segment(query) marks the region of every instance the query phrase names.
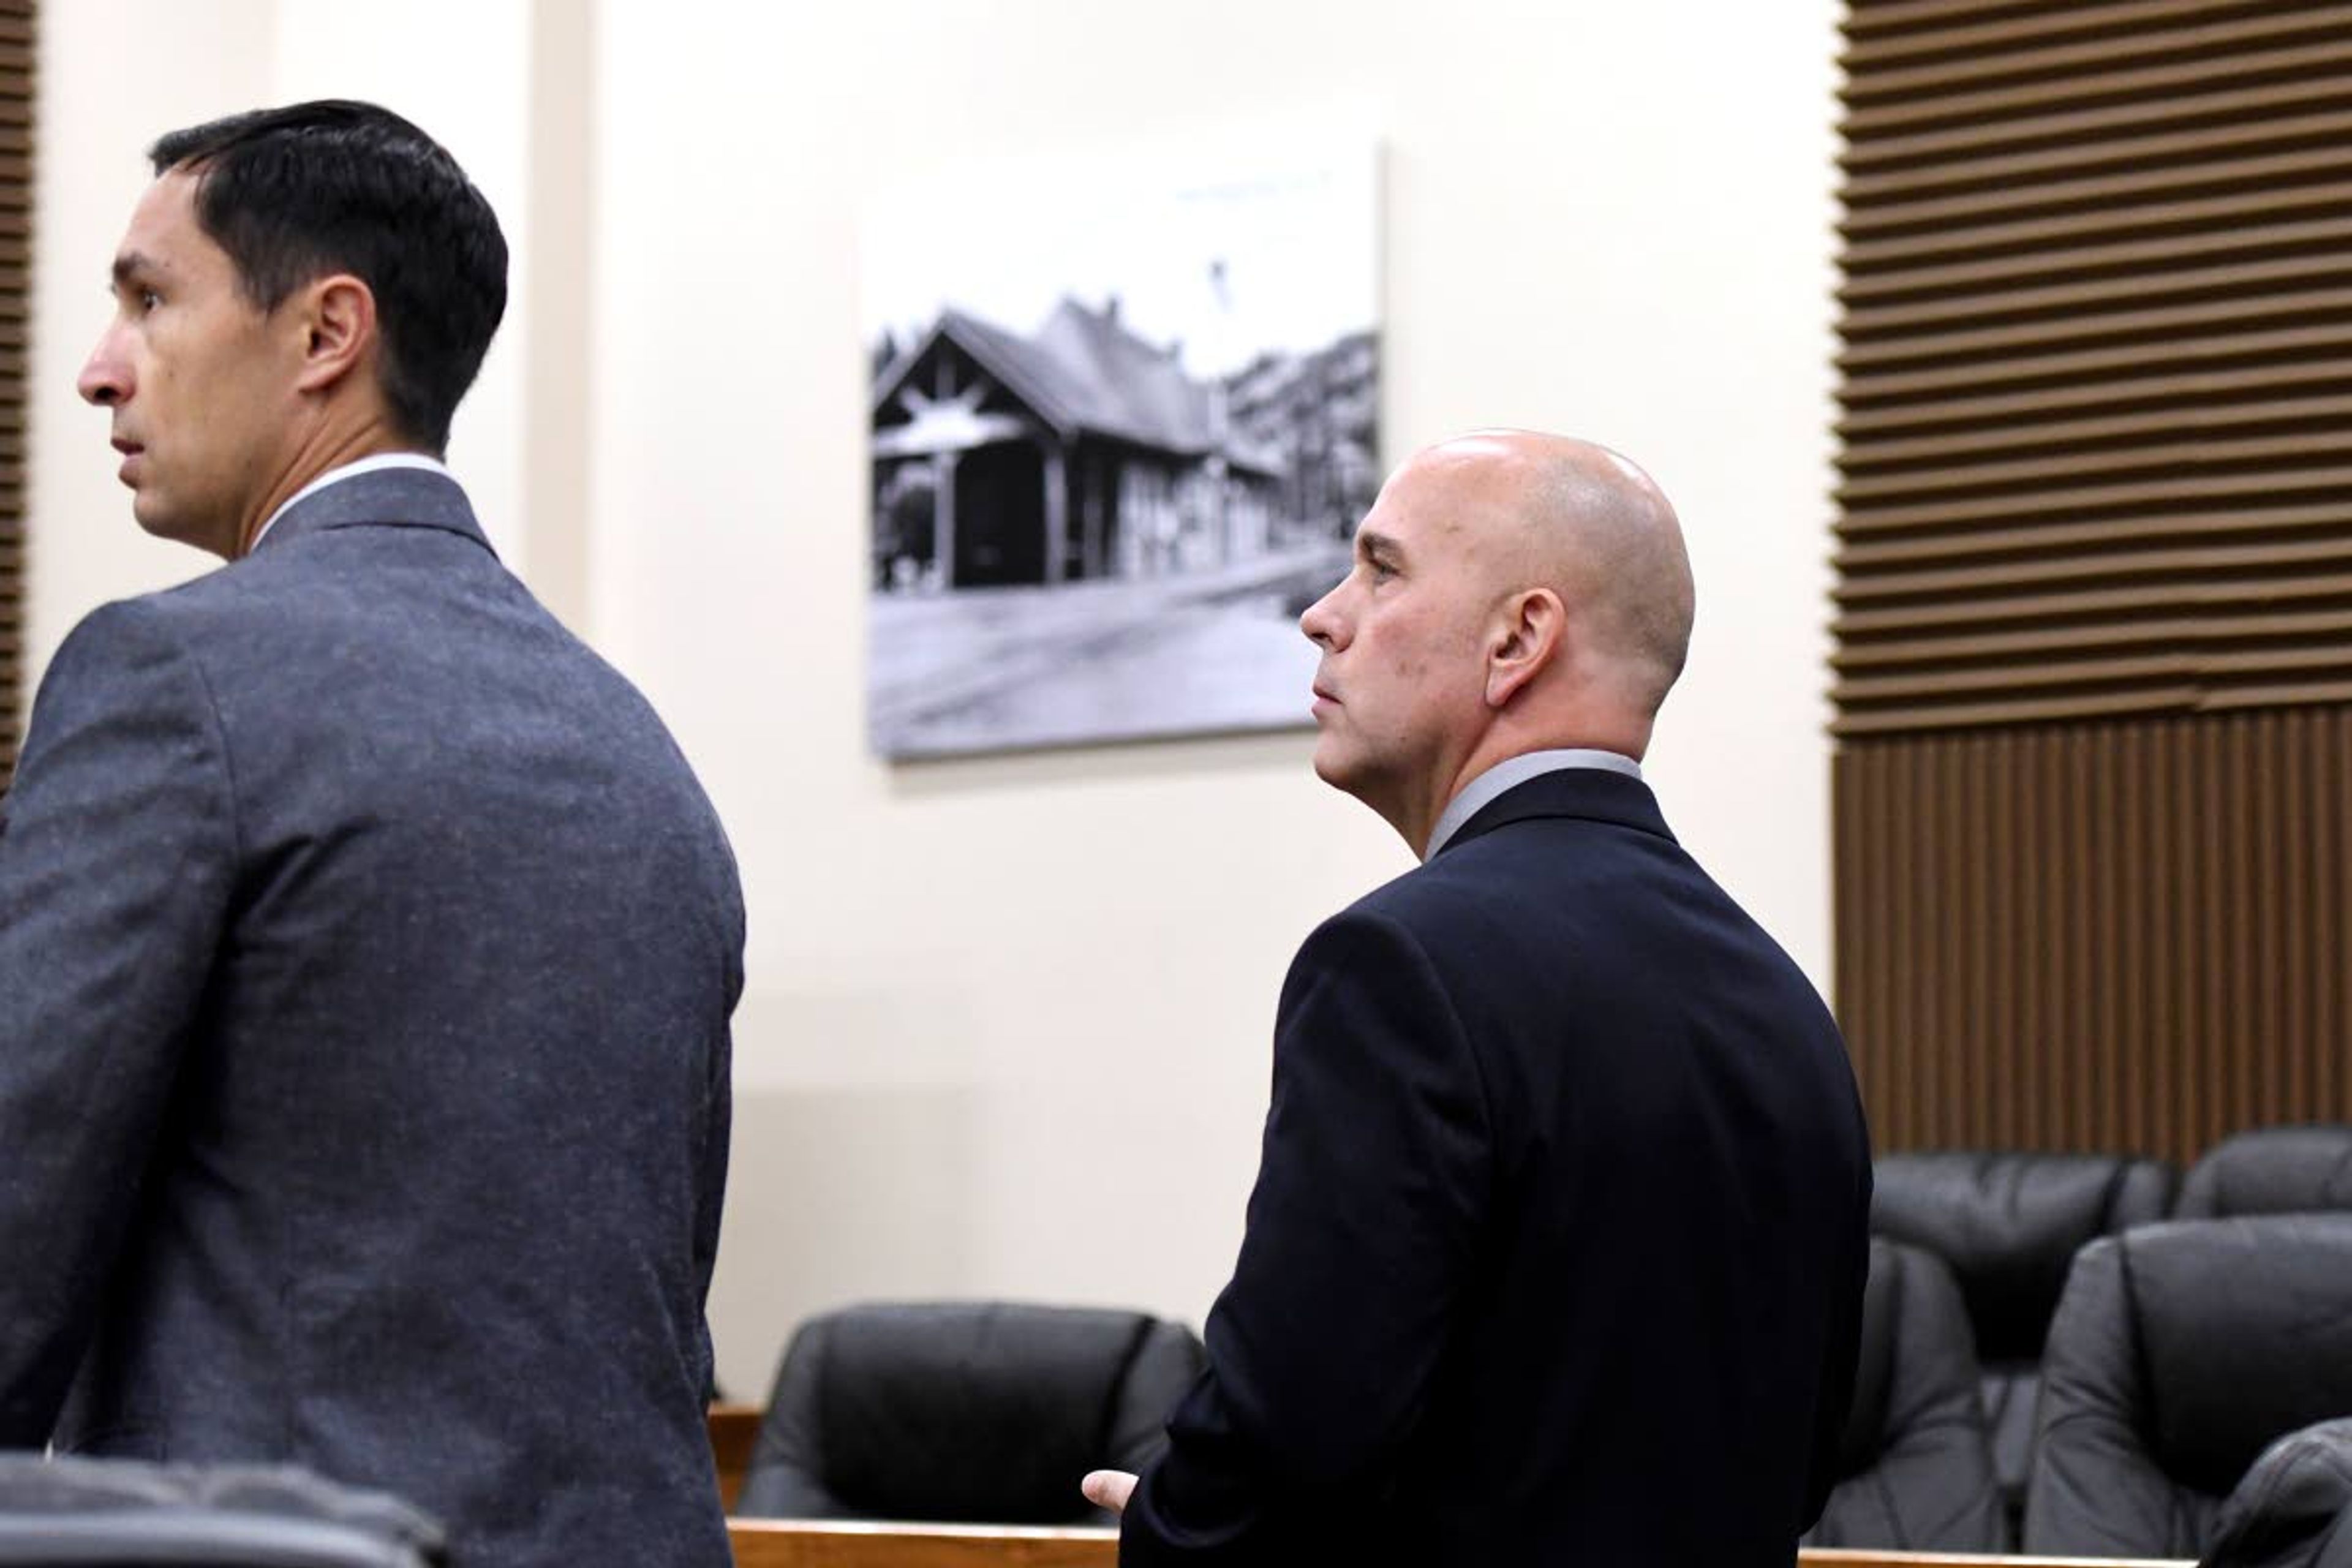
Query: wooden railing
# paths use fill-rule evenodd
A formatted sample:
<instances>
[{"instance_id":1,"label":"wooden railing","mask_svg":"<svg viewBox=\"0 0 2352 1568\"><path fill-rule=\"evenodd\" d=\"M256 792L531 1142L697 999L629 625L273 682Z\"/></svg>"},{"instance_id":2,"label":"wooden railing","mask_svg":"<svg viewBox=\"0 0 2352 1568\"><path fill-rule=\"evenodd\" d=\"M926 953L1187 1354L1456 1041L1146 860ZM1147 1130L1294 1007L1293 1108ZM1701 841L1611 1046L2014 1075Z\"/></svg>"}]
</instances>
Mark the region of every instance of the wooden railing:
<instances>
[{"instance_id":1,"label":"wooden railing","mask_svg":"<svg viewBox=\"0 0 2352 1568\"><path fill-rule=\"evenodd\" d=\"M730 1526L737 1568L1117 1568L1117 1533L1105 1529L1066 1529L733 1520ZM2194 1568L2186 1563L2136 1560L1948 1554L1810 1549L1799 1553L1800 1568Z\"/></svg>"},{"instance_id":2,"label":"wooden railing","mask_svg":"<svg viewBox=\"0 0 2352 1568\"><path fill-rule=\"evenodd\" d=\"M1930 1553L1835 1549L1805 1549L1799 1552L1800 1568L2197 1568L2193 1563L2183 1560L2163 1560L2031 1556L2015 1554Z\"/></svg>"},{"instance_id":3,"label":"wooden railing","mask_svg":"<svg viewBox=\"0 0 2352 1568\"><path fill-rule=\"evenodd\" d=\"M739 1404L713 1404L708 1411L708 1426L723 1507L732 1513L754 1448L762 1411L761 1406Z\"/></svg>"},{"instance_id":4,"label":"wooden railing","mask_svg":"<svg viewBox=\"0 0 2352 1568\"><path fill-rule=\"evenodd\" d=\"M1117 1568L1117 1532L1107 1529L730 1519L736 1568ZM2189 1563L2141 1560L1969 1555L1811 1549L1800 1552L1800 1568L2194 1568ZM754 1446L761 1413L757 1406L721 1405L710 1408L709 1428L722 1496L732 1509Z\"/></svg>"},{"instance_id":5,"label":"wooden railing","mask_svg":"<svg viewBox=\"0 0 2352 1568\"><path fill-rule=\"evenodd\" d=\"M730 1525L737 1568L1117 1568L1117 1533L1106 1529L1066 1529L731 1520Z\"/></svg>"}]
</instances>

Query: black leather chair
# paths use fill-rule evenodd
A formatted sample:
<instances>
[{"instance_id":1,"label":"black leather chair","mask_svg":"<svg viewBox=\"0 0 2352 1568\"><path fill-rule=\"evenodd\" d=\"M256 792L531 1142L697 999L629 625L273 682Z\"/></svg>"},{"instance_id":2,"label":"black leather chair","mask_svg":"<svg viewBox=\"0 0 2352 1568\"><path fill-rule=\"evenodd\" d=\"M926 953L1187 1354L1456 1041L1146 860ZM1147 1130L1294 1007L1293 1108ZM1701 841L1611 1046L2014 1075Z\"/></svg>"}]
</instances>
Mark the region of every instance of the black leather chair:
<instances>
[{"instance_id":1,"label":"black leather chair","mask_svg":"<svg viewBox=\"0 0 2352 1568\"><path fill-rule=\"evenodd\" d=\"M2262 1454L2221 1507L2203 1563L2204 1568L2352 1568L2352 1419L2338 1419L2302 1429L2278 1440Z\"/></svg>"},{"instance_id":2,"label":"black leather chair","mask_svg":"<svg viewBox=\"0 0 2352 1568\"><path fill-rule=\"evenodd\" d=\"M18 1454L0 1457L0 1564L36 1568L103 1564L107 1568L435 1568L446 1562L441 1529L421 1512L384 1494L340 1486L290 1468L206 1467Z\"/></svg>"},{"instance_id":3,"label":"black leather chair","mask_svg":"<svg viewBox=\"0 0 2352 1568\"><path fill-rule=\"evenodd\" d=\"M2013 1535L2021 1519L2031 1465L2042 1345L2074 1255L2087 1241L2167 1216L2178 1174L2168 1162L2097 1155L2030 1152L1949 1152L1885 1155L1876 1163L1872 1226L1881 1235L1936 1252L1954 1271L1974 1333L1995 1465Z\"/></svg>"},{"instance_id":4,"label":"black leather chair","mask_svg":"<svg viewBox=\"0 0 2352 1568\"><path fill-rule=\"evenodd\" d=\"M2352 1126L2334 1124L2270 1126L2237 1134L2212 1147L2192 1165L2183 1181L2173 1217L2187 1219L2288 1212L2352 1211Z\"/></svg>"},{"instance_id":5,"label":"black leather chair","mask_svg":"<svg viewBox=\"0 0 2352 1568\"><path fill-rule=\"evenodd\" d=\"M2078 1257L2048 1340L2034 1466L2028 1491L2022 1545L2030 1554L2195 1558L2212 1540L2220 1507L2265 1447L2286 1433L2352 1413L2352 1215L2290 1215L2149 1225L2088 1246Z\"/></svg>"},{"instance_id":6,"label":"black leather chair","mask_svg":"<svg viewBox=\"0 0 2352 1568\"><path fill-rule=\"evenodd\" d=\"M743 1516L1039 1524L1108 1522L1077 1491L1082 1476L1096 1468L1138 1470L1163 1447L1165 1420L1205 1365L1205 1350L1189 1328L1136 1312L1007 1303L926 1303L859 1306L812 1319L795 1332L780 1367L735 1511Z\"/></svg>"},{"instance_id":7,"label":"black leather chair","mask_svg":"<svg viewBox=\"0 0 2352 1568\"><path fill-rule=\"evenodd\" d=\"M2005 1551L2010 1534L1994 1472L1971 1333L1957 1285L1946 1266L1930 1252L1873 1238L1855 1387L1840 1456L1839 1479L1820 1521L1803 1541L1808 1546L1968 1552Z\"/></svg>"}]
</instances>

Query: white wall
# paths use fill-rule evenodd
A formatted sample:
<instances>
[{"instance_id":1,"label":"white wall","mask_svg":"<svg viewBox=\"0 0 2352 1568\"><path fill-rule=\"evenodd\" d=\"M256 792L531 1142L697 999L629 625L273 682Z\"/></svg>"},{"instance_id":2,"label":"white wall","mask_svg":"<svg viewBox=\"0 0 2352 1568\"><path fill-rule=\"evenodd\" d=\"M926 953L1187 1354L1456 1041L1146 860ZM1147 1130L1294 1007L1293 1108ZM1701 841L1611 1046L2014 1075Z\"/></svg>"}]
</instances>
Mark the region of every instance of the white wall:
<instances>
[{"instance_id":1,"label":"white wall","mask_svg":"<svg viewBox=\"0 0 2352 1568\"><path fill-rule=\"evenodd\" d=\"M449 150L498 213L509 245L511 279L525 277L534 258L530 216L530 0L402 0L394 26L383 9L345 0L278 0L268 102L344 96L382 102L416 122ZM530 298L513 291L505 319L451 432L449 460L461 473L486 531L509 565L528 577L531 560L526 520L526 394L521 376L534 322ZM214 113L249 106L223 104Z\"/></svg>"},{"instance_id":2,"label":"white wall","mask_svg":"<svg viewBox=\"0 0 2352 1568\"><path fill-rule=\"evenodd\" d=\"M272 8L267 0L217 0L206 5L126 0L111 5L45 5L38 37L33 295L28 420L27 650L35 678L75 622L100 602L185 579L205 570L209 557L143 536L131 518L128 492L118 483L107 415L82 403L74 390L79 372L112 310L109 269L133 205L150 179L143 150L157 133L214 114L222 102L248 104L264 97Z\"/></svg>"},{"instance_id":3,"label":"white wall","mask_svg":"<svg viewBox=\"0 0 2352 1568\"><path fill-rule=\"evenodd\" d=\"M736 1171L713 1313L730 1390L757 1394L789 1324L807 1310L866 1295L1004 1295L1143 1304L1197 1322L1232 1261L1265 1099L1267 1024L1288 954L1314 921L1411 862L1382 824L1312 780L1306 733L888 767L864 751L864 358L856 326L856 211L872 191L975 159L1338 124L1377 128L1387 153L1385 439L1391 457L1464 427L1499 423L1559 428L1614 442L1650 466L1683 509L1701 585L1693 667L1667 711L1651 773L1681 834L1817 976L1828 973L1825 704L1835 1L1276 1L910 0L892 7L641 0L436 6L426 31L483 48L350 55L394 30L320 0L119 4L55 8L46 51L40 375L69 384L151 131L268 97L373 90L448 139L496 201L541 291L501 353L515 384L485 383L453 453L480 494L507 493L530 522L525 563L576 556L580 623L667 713L731 827L751 900L750 987L740 1016ZM35 429L36 655L94 599L161 572L128 522L94 414L65 431L45 395ZM530 419L578 403L584 531L547 512L550 437ZM100 216L63 224L66 184ZM592 125L593 156L547 125ZM585 289L548 313L550 279ZM79 270L53 298L55 261Z\"/></svg>"},{"instance_id":4,"label":"white wall","mask_svg":"<svg viewBox=\"0 0 2352 1568\"><path fill-rule=\"evenodd\" d=\"M1702 586L1701 630L1688 682L1670 706L1654 770L1672 820L1819 977L1827 960L1824 703L1834 5L1333 2L785 5L761 10L612 0L600 15L592 597L598 637L673 720L736 836L752 909L751 989L740 1018L738 1170L714 1310L726 1382L756 1392L786 1326L803 1310L860 1295L1001 1293L1147 1304L1198 1321L1232 1261L1264 1106L1268 1020L1288 954L1315 921L1410 863L1384 826L1311 779L1306 734L889 768L862 751L863 360L856 328L856 211L874 189L969 160L1242 130L1373 124L1388 153L1386 439L1391 456L1465 426L1500 423L1561 428L1614 441L1652 467L1685 511Z\"/></svg>"},{"instance_id":5,"label":"white wall","mask_svg":"<svg viewBox=\"0 0 2352 1568\"><path fill-rule=\"evenodd\" d=\"M188 547L147 539L130 518L129 493L117 481L105 415L79 402L73 383L111 307L105 292L109 267L132 206L151 178L144 150L161 132L251 107L331 95L378 99L419 122L452 151L501 216L519 277L530 262L528 0L408 0L401 26L387 26L381 11L336 0L110 0L45 6L41 23L31 422L29 647L35 674L79 617L100 602L194 576L217 563ZM531 331L531 300L519 295L452 433L450 460L464 471L487 529L508 563L529 574L523 363Z\"/></svg>"}]
</instances>

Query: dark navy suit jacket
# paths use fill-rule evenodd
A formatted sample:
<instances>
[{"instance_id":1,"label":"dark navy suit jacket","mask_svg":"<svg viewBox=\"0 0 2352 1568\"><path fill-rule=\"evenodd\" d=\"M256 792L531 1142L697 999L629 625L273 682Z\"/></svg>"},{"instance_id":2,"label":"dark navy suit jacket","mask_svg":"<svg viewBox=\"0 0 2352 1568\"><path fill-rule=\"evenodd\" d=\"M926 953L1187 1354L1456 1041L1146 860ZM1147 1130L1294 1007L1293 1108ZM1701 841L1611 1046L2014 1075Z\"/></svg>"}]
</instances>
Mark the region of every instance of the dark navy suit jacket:
<instances>
[{"instance_id":1,"label":"dark navy suit jacket","mask_svg":"<svg viewBox=\"0 0 2352 1568\"><path fill-rule=\"evenodd\" d=\"M1801 972L1675 842L1643 783L1578 769L1538 776L1489 803L1436 857L1318 928L1298 953L1282 994L1262 1163L1235 1274L1206 1322L1212 1367L1174 1415L1168 1454L1146 1474L1122 1521L1125 1564L1410 1563L1423 1568L1554 1564L1787 1564L1827 1495L1854 1371L1871 1173L1864 1122L1839 1032Z\"/></svg>"},{"instance_id":2,"label":"dark navy suit jacket","mask_svg":"<svg viewBox=\"0 0 2352 1568\"><path fill-rule=\"evenodd\" d=\"M496 560L457 486L441 475L400 468L350 477L290 508L248 557L178 589L101 608L70 635L44 679L16 784L0 816L0 1445L189 1460L283 1460L404 1495L449 1525L459 1568L730 1561L702 1418L711 1360L702 1309L718 1232L729 1128L730 1016L741 985L742 904L730 847L686 763L641 695L561 627Z\"/></svg>"}]
</instances>

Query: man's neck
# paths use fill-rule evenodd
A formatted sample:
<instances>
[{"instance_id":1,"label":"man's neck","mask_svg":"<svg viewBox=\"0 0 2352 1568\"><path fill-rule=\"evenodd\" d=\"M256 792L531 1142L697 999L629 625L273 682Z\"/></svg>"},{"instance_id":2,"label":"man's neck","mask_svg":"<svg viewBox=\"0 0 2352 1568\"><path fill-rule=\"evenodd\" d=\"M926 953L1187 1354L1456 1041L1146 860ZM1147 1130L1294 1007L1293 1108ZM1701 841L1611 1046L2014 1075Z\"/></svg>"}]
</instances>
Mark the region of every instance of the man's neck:
<instances>
[{"instance_id":1,"label":"man's neck","mask_svg":"<svg viewBox=\"0 0 2352 1568\"><path fill-rule=\"evenodd\" d=\"M403 453L431 457L400 437L380 419L370 419L341 429L323 429L294 451L279 479L272 486L241 527L235 559L250 552L273 520L280 515L292 500L334 471L368 458Z\"/></svg>"},{"instance_id":2,"label":"man's neck","mask_svg":"<svg viewBox=\"0 0 2352 1568\"><path fill-rule=\"evenodd\" d=\"M404 450L373 453L324 471L296 491L261 523L247 549L248 555L265 539L280 520L307 499L330 487L367 473L395 468L411 468L449 477L447 467L437 458L418 452Z\"/></svg>"}]
</instances>

